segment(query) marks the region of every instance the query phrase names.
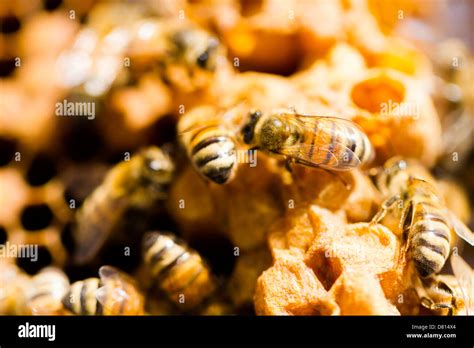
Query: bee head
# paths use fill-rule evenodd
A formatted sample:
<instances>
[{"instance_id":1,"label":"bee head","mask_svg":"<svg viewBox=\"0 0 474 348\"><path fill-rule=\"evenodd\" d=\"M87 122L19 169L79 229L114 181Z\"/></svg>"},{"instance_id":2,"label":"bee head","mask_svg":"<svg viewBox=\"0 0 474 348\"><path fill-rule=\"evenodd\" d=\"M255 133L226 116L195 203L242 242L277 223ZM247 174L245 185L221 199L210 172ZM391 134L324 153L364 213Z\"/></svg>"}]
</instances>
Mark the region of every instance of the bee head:
<instances>
[{"instance_id":1,"label":"bee head","mask_svg":"<svg viewBox=\"0 0 474 348\"><path fill-rule=\"evenodd\" d=\"M261 117L262 116L262 112L257 110L255 111L250 112L248 121L243 127L241 131L241 133L243 137L243 139L246 144L250 144L253 142L254 138L255 131L255 127L258 121Z\"/></svg>"},{"instance_id":2,"label":"bee head","mask_svg":"<svg viewBox=\"0 0 474 348\"><path fill-rule=\"evenodd\" d=\"M143 156L145 167L145 171L144 175L151 183L155 183L158 185L167 185L171 180L173 175L174 169L174 165L168 155L164 152L156 147L152 147L147 149L143 152Z\"/></svg>"},{"instance_id":3,"label":"bee head","mask_svg":"<svg viewBox=\"0 0 474 348\"><path fill-rule=\"evenodd\" d=\"M215 70L219 46L220 44L218 39L200 30L186 28L175 33L172 39L176 47L178 55L183 57L191 66L196 66L204 70L211 71Z\"/></svg>"},{"instance_id":4,"label":"bee head","mask_svg":"<svg viewBox=\"0 0 474 348\"><path fill-rule=\"evenodd\" d=\"M212 37L207 40L207 44L204 50L200 53L196 59L196 65L203 69L210 71L214 71L216 66L216 57L218 52L219 42L216 38Z\"/></svg>"},{"instance_id":5,"label":"bee head","mask_svg":"<svg viewBox=\"0 0 474 348\"><path fill-rule=\"evenodd\" d=\"M399 191L405 184L406 174L405 170L407 169L407 161L397 156L386 161L383 166L373 171L373 179L377 187L383 194L387 194L390 192Z\"/></svg>"}]
</instances>

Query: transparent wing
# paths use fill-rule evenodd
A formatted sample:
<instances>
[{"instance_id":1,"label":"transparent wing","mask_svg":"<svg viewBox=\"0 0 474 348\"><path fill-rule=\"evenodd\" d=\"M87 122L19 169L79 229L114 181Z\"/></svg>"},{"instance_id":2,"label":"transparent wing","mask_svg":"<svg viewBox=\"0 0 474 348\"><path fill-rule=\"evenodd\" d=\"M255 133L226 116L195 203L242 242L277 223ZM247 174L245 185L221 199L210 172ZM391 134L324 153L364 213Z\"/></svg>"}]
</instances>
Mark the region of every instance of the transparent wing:
<instances>
[{"instance_id":1,"label":"transparent wing","mask_svg":"<svg viewBox=\"0 0 474 348\"><path fill-rule=\"evenodd\" d=\"M103 265L105 266L100 267L99 272L98 271L102 283L106 283L107 281L112 280L124 282L133 282L133 278L132 278L128 275L117 268L112 266L107 265Z\"/></svg>"},{"instance_id":2,"label":"transparent wing","mask_svg":"<svg viewBox=\"0 0 474 348\"><path fill-rule=\"evenodd\" d=\"M108 201L109 209L108 207L109 214L99 214L95 212L95 206L86 206L87 202L83 206L80 212L77 216L77 223L73 230L73 234L76 245L76 249L74 253L74 262L78 264L83 264L89 261L95 257L110 236L114 231L115 228L128 204L127 197L114 198Z\"/></svg>"},{"instance_id":3,"label":"transparent wing","mask_svg":"<svg viewBox=\"0 0 474 348\"><path fill-rule=\"evenodd\" d=\"M321 116L311 115L305 114L296 113L292 114L280 114L291 119L295 119L299 121L297 122L302 122L309 125L313 125L317 122L335 122L352 128L356 131L361 132L363 131L361 127L356 123L348 119L332 116Z\"/></svg>"},{"instance_id":4,"label":"transparent wing","mask_svg":"<svg viewBox=\"0 0 474 348\"><path fill-rule=\"evenodd\" d=\"M296 114L280 114L280 116L285 117L288 122L298 127L309 137L313 137L311 143L298 144L281 148L280 153L294 158L296 162L310 166L319 167L331 170L349 170L359 166L361 161L354 151L356 144L355 138L361 131L358 125L348 120L335 117L319 116L315 116ZM346 145L352 141L352 149ZM313 155L317 152L318 156Z\"/></svg>"},{"instance_id":5,"label":"transparent wing","mask_svg":"<svg viewBox=\"0 0 474 348\"><path fill-rule=\"evenodd\" d=\"M104 309L111 311L114 307L123 302L129 299L129 294L125 290L124 282L129 281L129 276L122 272L116 268L111 266L102 266L99 270L99 274L101 281L104 285L97 290L96 295L97 300L101 303Z\"/></svg>"},{"instance_id":6,"label":"transparent wing","mask_svg":"<svg viewBox=\"0 0 474 348\"><path fill-rule=\"evenodd\" d=\"M178 125L178 136L184 135L190 132L199 132L208 128L215 127L225 129L231 131L237 131L239 125L234 122L244 112L241 108L243 107L244 101L242 101L237 104L228 108L220 107L214 110L209 110L210 114L205 117L196 120L192 119L185 123L184 129L181 130L180 126L184 119L182 119Z\"/></svg>"},{"instance_id":7,"label":"transparent wing","mask_svg":"<svg viewBox=\"0 0 474 348\"><path fill-rule=\"evenodd\" d=\"M142 315L144 312L144 300L143 295L139 290L135 281L131 276L111 266L104 266L99 269L99 275L103 286L97 290L96 295L97 300L102 304L105 313L112 315Z\"/></svg>"},{"instance_id":8,"label":"transparent wing","mask_svg":"<svg viewBox=\"0 0 474 348\"><path fill-rule=\"evenodd\" d=\"M361 162L359 158L345 145L339 144L339 148L344 150L345 154L337 154L326 144L316 144L314 145L306 144L297 145L285 147L281 149L280 153L292 157L297 162L308 166L324 168L323 169L345 171L350 170L360 166ZM320 154L325 154L324 161L318 161L313 159L310 155L311 151L314 151L314 146L318 146L318 150ZM330 160L331 164L325 164L325 160Z\"/></svg>"},{"instance_id":9,"label":"transparent wing","mask_svg":"<svg viewBox=\"0 0 474 348\"><path fill-rule=\"evenodd\" d=\"M195 124L191 126L186 128L178 133L179 136L192 132L196 132L197 133L206 129L211 128L218 126L218 124L216 123L210 123L205 125L201 124Z\"/></svg>"},{"instance_id":10,"label":"transparent wing","mask_svg":"<svg viewBox=\"0 0 474 348\"><path fill-rule=\"evenodd\" d=\"M472 246L474 246L474 233L456 216L451 212L448 211L449 214L448 214L450 222L452 227L455 231L457 235Z\"/></svg>"},{"instance_id":11,"label":"transparent wing","mask_svg":"<svg viewBox=\"0 0 474 348\"><path fill-rule=\"evenodd\" d=\"M128 300L129 296L126 291L122 288L118 287L114 287L114 286L110 284L106 284L98 289L96 293L96 297L103 307L107 312L115 312L114 309L117 305L122 303Z\"/></svg>"},{"instance_id":12,"label":"transparent wing","mask_svg":"<svg viewBox=\"0 0 474 348\"><path fill-rule=\"evenodd\" d=\"M464 261L462 257L455 253L453 253L450 258L450 262L453 270L454 275L457 280L461 290L463 296L466 309L466 314L471 316L473 307L473 275L472 268Z\"/></svg>"}]
</instances>

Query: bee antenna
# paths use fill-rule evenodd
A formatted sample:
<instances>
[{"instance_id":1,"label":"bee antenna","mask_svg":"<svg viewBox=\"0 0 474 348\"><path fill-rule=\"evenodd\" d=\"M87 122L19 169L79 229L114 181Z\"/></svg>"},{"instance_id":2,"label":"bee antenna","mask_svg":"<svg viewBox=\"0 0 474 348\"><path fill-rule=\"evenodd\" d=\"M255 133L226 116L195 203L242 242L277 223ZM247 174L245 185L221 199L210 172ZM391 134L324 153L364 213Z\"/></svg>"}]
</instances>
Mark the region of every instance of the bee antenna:
<instances>
[{"instance_id":1,"label":"bee antenna","mask_svg":"<svg viewBox=\"0 0 474 348\"><path fill-rule=\"evenodd\" d=\"M261 117L262 116L262 112L258 110L251 110L249 114L249 118L248 122L244 125L242 129L243 139L246 144L247 144L251 143L254 137L255 126L258 121Z\"/></svg>"}]
</instances>

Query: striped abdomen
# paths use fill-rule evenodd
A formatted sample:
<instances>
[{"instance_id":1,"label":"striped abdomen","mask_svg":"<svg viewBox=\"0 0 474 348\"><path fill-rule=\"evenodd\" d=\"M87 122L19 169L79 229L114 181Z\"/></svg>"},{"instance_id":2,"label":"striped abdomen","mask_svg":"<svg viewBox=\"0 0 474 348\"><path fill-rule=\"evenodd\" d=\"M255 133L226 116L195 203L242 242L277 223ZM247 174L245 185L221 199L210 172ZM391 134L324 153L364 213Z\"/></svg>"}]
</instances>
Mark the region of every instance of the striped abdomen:
<instances>
[{"instance_id":1,"label":"striped abdomen","mask_svg":"<svg viewBox=\"0 0 474 348\"><path fill-rule=\"evenodd\" d=\"M310 159L314 163L335 169L343 169L357 166L359 161L363 164L370 162L374 155L372 146L366 135L355 125L353 125L348 121L325 117L319 117L315 120L313 129L305 129L304 144L307 146L301 147L301 151L307 152L301 157Z\"/></svg>"},{"instance_id":2,"label":"striped abdomen","mask_svg":"<svg viewBox=\"0 0 474 348\"><path fill-rule=\"evenodd\" d=\"M216 183L223 184L229 181L233 176L237 166L236 164L237 160L234 140L222 129L216 126L210 126L203 129L199 130L191 137L188 149L191 160L195 167L203 176Z\"/></svg>"},{"instance_id":3,"label":"striped abdomen","mask_svg":"<svg viewBox=\"0 0 474 348\"><path fill-rule=\"evenodd\" d=\"M415 205L413 215L413 220L408 232L408 238L410 246L411 257L420 276L426 277L439 272L443 267L449 255L450 251L451 236L450 229L446 220L444 217L442 208L435 204L428 202L420 202Z\"/></svg>"},{"instance_id":4,"label":"striped abdomen","mask_svg":"<svg viewBox=\"0 0 474 348\"><path fill-rule=\"evenodd\" d=\"M119 274L118 276L105 280L101 275L101 279L97 278L90 278L82 281L78 281L73 284L69 293L66 294L63 299L63 304L68 310L77 315L142 315L144 311L143 308L143 297L132 283L124 280Z\"/></svg>"},{"instance_id":5,"label":"striped abdomen","mask_svg":"<svg viewBox=\"0 0 474 348\"><path fill-rule=\"evenodd\" d=\"M70 291L63 297L63 304L68 310L77 315L102 315L102 306L96 297L98 288L101 286L99 278L89 278L82 281L78 281L72 284Z\"/></svg>"},{"instance_id":6,"label":"striped abdomen","mask_svg":"<svg viewBox=\"0 0 474 348\"><path fill-rule=\"evenodd\" d=\"M50 315L55 314L62 309L61 301L63 297L69 290L69 281L66 275L58 269L54 268L46 268L38 274L33 277L30 286L30 290L27 297L27 306L30 312L29 314L38 315Z\"/></svg>"},{"instance_id":7,"label":"striped abdomen","mask_svg":"<svg viewBox=\"0 0 474 348\"><path fill-rule=\"evenodd\" d=\"M185 308L192 308L203 302L215 290L215 283L209 268L199 254L183 243L177 240L171 235L159 233L151 233L146 235L144 242L144 247L145 263L152 278L155 285L164 292L176 304Z\"/></svg>"}]
</instances>

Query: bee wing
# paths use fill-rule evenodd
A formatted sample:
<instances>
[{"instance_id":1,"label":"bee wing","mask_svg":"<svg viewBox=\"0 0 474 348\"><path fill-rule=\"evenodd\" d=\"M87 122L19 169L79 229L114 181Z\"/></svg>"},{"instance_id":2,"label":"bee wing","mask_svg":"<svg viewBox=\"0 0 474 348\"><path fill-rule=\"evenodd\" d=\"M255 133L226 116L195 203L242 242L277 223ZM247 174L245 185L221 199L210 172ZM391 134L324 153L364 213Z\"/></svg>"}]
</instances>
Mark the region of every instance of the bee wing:
<instances>
[{"instance_id":1,"label":"bee wing","mask_svg":"<svg viewBox=\"0 0 474 348\"><path fill-rule=\"evenodd\" d=\"M472 268L464 261L462 257L455 253L453 253L450 258L450 262L453 270L454 275L457 280L461 290L463 296L466 309L466 314L470 315L474 304L472 303L473 291L473 277Z\"/></svg>"},{"instance_id":2,"label":"bee wing","mask_svg":"<svg viewBox=\"0 0 474 348\"><path fill-rule=\"evenodd\" d=\"M474 233L456 216L451 212L448 211L448 214L450 222L452 227L455 231L457 235L472 246L474 246Z\"/></svg>"},{"instance_id":3,"label":"bee wing","mask_svg":"<svg viewBox=\"0 0 474 348\"><path fill-rule=\"evenodd\" d=\"M360 127L352 121L336 117L322 116L315 116L296 114L288 114L287 120L299 127L306 132L313 133L317 130L314 141L310 144L298 144L283 147L280 152L293 158L298 162L310 166L319 167L330 170L338 170L342 171L354 169L361 164L361 159L354 153L354 148L350 148L340 140L347 134L340 134L350 128L353 134L361 131ZM314 160L312 155L316 150L321 154L326 154L325 159L318 161ZM331 158L334 160L333 164L327 165ZM332 139L331 143L326 139ZM281 115L286 117L286 114Z\"/></svg>"},{"instance_id":4,"label":"bee wing","mask_svg":"<svg viewBox=\"0 0 474 348\"><path fill-rule=\"evenodd\" d=\"M246 99L228 108L219 107L215 112L211 119L206 121L206 124L198 123L193 123L182 131L178 131L178 136L186 134L190 132L198 132L207 128L218 127L233 130L238 128L238 125L233 125L233 121L239 116L239 112L246 101Z\"/></svg>"},{"instance_id":5,"label":"bee wing","mask_svg":"<svg viewBox=\"0 0 474 348\"><path fill-rule=\"evenodd\" d=\"M99 270L99 274L101 281L103 285L97 290L96 295L97 300L101 303L105 310L113 311L113 308L120 304L129 299L129 294L125 290L124 281L129 281L130 277L116 268L111 266L102 266Z\"/></svg>"},{"instance_id":6,"label":"bee wing","mask_svg":"<svg viewBox=\"0 0 474 348\"><path fill-rule=\"evenodd\" d=\"M308 144L302 144L282 148L280 153L294 158L297 163L303 164L307 166L321 168L329 170L347 171L355 168L359 166L361 162L355 155L353 159L349 162L343 158L340 158L344 156L337 156L328 146L324 145L318 145L318 150L322 153L327 153L327 158L331 158L335 161L333 164L329 165L316 161L309 157L309 153L311 150L312 146ZM350 149L343 145L339 145L342 147L349 153Z\"/></svg>"},{"instance_id":7,"label":"bee wing","mask_svg":"<svg viewBox=\"0 0 474 348\"><path fill-rule=\"evenodd\" d=\"M127 282L134 282L133 278L131 277L127 274L121 271L117 268L112 266L106 265L99 268L99 276L102 282L102 283L106 283L107 281L112 280Z\"/></svg>"},{"instance_id":8,"label":"bee wing","mask_svg":"<svg viewBox=\"0 0 474 348\"><path fill-rule=\"evenodd\" d=\"M113 286L109 284L106 284L101 287L97 289L96 295L96 299L100 302L103 307L105 312L115 312L114 309L120 304L128 300L129 296L126 291L122 288Z\"/></svg>"},{"instance_id":9,"label":"bee wing","mask_svg":"<svg viewBox=\"0 0 474 348\"><path fill-rule=\"evenodd\" d=\"M102 213L99 217L89 212L87 214L78 214L77 218L77 223L73 230L73 234L76 247L73 258L75 263L79 264L83 264L89 261L95 257L113 232L128 204L127 197L112 197L108 203L110 212L105 219ZM81 213L82 213L87 203L86 201L81 209ZM95 207L89 207L86 209L91 209Z\"/></svg>"},{"instance_id":10,"label":"bee wing","mask_svg":"<svg viewBox=\"0 0 474 348\"><path fill-rule=\"evenodd\" d=\"M186 134L190 132L199 132L205 129L214 127L217 125L214 123L210 123L205 125L200 124L196 124L189 127L178 133L178 137L179 136Z\"/></svg>"},{"instance_id":11,"label":"bee wing","mask_svg":"<svg viewBox=\"0 0 474 348\"><path fill-rule=\"evenodd\" d=\"M359 132L363 131L361 127L356 123L348 119L340 117L332 116L319 116L306 114L294 113L295 114L282 113L283 117L287 117L290 121L293 120L297 120L298 122L302 122L309 125L315 125L316 122L335 122L352 128Z\"/></svg>"}]
</instances>

